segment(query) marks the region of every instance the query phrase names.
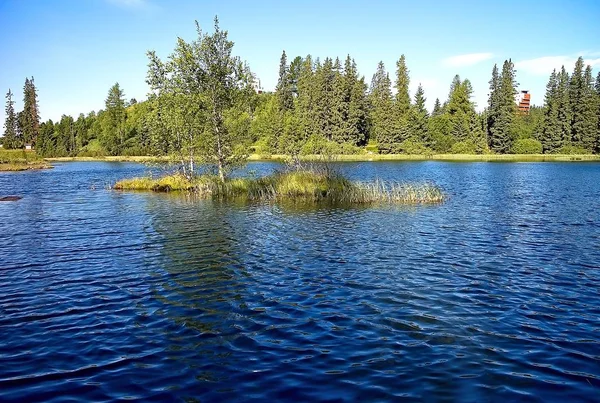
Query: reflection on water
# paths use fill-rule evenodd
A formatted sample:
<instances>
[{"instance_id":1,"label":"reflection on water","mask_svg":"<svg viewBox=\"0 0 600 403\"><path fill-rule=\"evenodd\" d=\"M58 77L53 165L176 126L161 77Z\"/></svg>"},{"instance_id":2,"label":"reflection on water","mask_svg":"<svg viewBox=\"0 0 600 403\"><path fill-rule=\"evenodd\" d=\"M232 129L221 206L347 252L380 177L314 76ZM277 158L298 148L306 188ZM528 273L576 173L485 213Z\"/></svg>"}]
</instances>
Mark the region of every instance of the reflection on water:
<instances>
[{"instance_id":1,"label":"reflection on water","mask_svg":"<svg viewBox=\"0 0 600 403\"><path fill-rule=\"evenodd\" d=\"M315 205L296 202L274 203L216 202L179 195L108 191L105 185L122 177L142 174L147 168L136 164L75 163L59 165L54 171L0 176L0 193L24 195L20 202L0 204L0 358L0 399L21 401L78 398L86 400L144 399L149 400L422 400L496 401L501 400L595 400L600 385L598 263L600 259L600 164L516 164L411 162L407 163L350 163L337 166L359 180L429 180L440 184L451 196L444 205L416 207ZM274 168L274 164L250 164L260 175Z\"/></svg>"}]
</instances>

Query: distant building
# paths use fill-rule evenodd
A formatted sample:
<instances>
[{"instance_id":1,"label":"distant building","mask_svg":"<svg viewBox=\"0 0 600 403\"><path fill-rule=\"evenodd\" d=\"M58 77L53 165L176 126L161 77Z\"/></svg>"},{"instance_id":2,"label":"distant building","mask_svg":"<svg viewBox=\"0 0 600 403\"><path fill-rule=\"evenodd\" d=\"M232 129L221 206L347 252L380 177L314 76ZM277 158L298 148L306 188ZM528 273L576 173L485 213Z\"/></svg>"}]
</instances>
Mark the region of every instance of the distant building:
<instances>
[{"instance_id":1,"label":"distant building","mask_svg":"<svg viewBox=\"0 0 600 403\"><path fill-rule=\"evenodd\" d=\"M519 112L524 113L529 113L530 109L530 95L528 90L522 90L516 97L516 104L517 102Z\"/></svg>"},{"instance_id":2,"label":"distant building","mask_svg":"<svg viewBox=\"0 0 600 403\"><path fill-rule=\"evenodd\" d=\"M261 85L260 79L256 78L255 79L253 85L254 89L257 94L262 94L264 90L263 89Z\"/></svg>"},{"instance_id":3,"label":"distant building","mask_svg":"<svg viewBox=\"0 0 600 403\"><path fill-rule=\"evenodd\" d=\"M24 146L25 151L32 151L33 149L33 145L29 143L26 143Z\"/></svg>"}]
</instances>

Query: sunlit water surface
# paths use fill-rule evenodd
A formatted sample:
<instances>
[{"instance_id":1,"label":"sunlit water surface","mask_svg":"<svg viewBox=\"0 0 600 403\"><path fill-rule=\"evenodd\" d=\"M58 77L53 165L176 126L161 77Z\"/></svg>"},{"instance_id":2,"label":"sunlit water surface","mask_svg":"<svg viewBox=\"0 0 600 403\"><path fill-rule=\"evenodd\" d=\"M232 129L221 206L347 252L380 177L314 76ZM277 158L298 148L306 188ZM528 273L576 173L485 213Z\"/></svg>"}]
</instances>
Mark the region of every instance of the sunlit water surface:
<instances>
[{"instance_id":1,"label":"sunlit water surface","mask_svg":"<svg viewBox=\"0 0 600 403\"><path fill-rule=\"evenodd\" d=\"M0 400L37 401L142 399L146 401L188 400L423 401L598 401L600 391L600 163L472 163L404 162L340 164L336 167L361 180L433 181L450 196L444 205L414 207L382 206L349 208L291 203L259 204L216 202L175 195L113 191L107 188L114 180L147 172L143 165L115 163L64 163L44 172L0 173L0 196L21 195L21 201L0 203ZM252 163L248 169L259 175L277 168L276 164Z\"/></svg>"}]
</instances>

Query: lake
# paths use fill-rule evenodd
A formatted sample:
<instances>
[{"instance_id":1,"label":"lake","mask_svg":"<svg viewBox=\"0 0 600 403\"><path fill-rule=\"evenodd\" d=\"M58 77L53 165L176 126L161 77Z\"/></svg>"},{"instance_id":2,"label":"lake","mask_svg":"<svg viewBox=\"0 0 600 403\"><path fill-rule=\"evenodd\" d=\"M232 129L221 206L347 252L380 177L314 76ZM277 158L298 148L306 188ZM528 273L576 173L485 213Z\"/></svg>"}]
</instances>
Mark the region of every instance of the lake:
<instances>
[{"instance_id":1,"label":"lake","mask_svg":"<svg viewBox=\"0 0 600 403\"><path fill-rule=\"evenodd\" d=\"M600 163L478 163L400 162L340 163L336 167L358 180L432 181L443 188L449 199L442 205L349 207L287 203L219 202L172 194L121 192L107 189L117 179L144 174L148 168L140 164L91 162L56 163L52 170L0 174L0 196L19 195L24 199L0 204L0 401L90 401L128 399L151 401L295 400L310 401L597 401L600 391ZM258 175L277 169L277 164L255 162L246 168Z\"/></svg>"}]
</instances>

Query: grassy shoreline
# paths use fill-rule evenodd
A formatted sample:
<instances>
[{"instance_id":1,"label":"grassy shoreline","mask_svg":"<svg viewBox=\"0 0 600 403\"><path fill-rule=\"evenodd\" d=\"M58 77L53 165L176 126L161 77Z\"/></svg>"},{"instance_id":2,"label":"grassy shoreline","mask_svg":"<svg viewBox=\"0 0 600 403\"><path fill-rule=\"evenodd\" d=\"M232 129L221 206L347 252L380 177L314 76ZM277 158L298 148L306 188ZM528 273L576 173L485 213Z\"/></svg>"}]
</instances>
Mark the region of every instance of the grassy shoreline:
<instances>
[{"instance_id":1,"label":"grassy shoreline","mask_svg":"<svg viewBox=\"0 0 600 403\"><path fill-rule=\"evenodd\" d=\"M0 149L0 171L9 171L13 172L16 171L35 170L52 168L52 166L34 152L33 151L15 150L8 150Z\"/></svg>"},{"instance_id":2,"label":"grassy shoreline","mask_svg":"<svg viewBox=\"0 0 600 403\"><path fill-rule=\"evenodd\" d=\"M35 170L48 169L53 168L51 165L43 162L39 163L30 163L22 164L16 163L4 164L0 163L0 172L13 172L31 170Z\"/></svg>"},{"instance_id":3,"label":"grassy shoreline","mask_svg":"<svg viewBox=\"0 0 600 403\"><path fill-rule=\"evenodd\" d=\"M465 154L443 154L421 155L397 154L358 154L354 155L337 155L327 156L327 160L345 162L394 161L445 161L468 162L571 162L600 161L600 155L588 154L567 155L557 154L487 154L483 155ZM43 160L51 162L82 162L86 161L127 162L168 162L169 158L165 157L143 156L109 156L105 157L67 157L47 158ZM288 160L290 156L277 154L269 155L250 154L247 161L283 161ZM321 161L326 158L321 155L306 155L299 158L303 161Z\"/></svg>"}]
</instances>

